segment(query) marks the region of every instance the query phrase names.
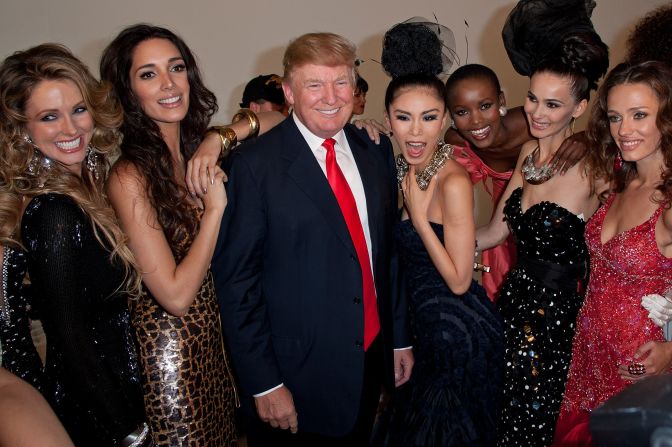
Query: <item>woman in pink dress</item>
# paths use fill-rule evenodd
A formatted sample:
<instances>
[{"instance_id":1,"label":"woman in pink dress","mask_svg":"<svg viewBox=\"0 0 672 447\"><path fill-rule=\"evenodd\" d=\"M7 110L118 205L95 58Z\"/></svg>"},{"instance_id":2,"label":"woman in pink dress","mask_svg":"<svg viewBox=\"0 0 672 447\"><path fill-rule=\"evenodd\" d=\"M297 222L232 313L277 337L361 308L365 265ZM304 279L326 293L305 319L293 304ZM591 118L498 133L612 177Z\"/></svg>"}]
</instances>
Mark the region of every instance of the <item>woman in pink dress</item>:
<instances>
[{"instance_id":1,"label":"woman in pink dress","mask_svg":"<svg viewBox=\"0 0 672 447\"><path fill-rule=\"evenodd\" d=\"M603 206L586 225L585 236L591 259L589 284L586 299L578 316L568 380L557 426L555 445L592 445L588 424L591 411L636 380L668 371L672 363L672 344L664 341L662 330L650 319L644 296L652 294L664 295L672 285L672 168L672 69L656 61L638 64L619 64L606 78L600 90L587 132L593 149L590 154L593 177L607 176L613 183L613 189Z\"/></svg>"},{"instance_id":2,"label":"woman in pink dress","mask_svg":"<svg viewBox=\"0 0 672 447\"><path fill-rule=\"evenodd\" d=\"M445 141L454 147L455 159L469 172L473 185L481 182L489 195L495 209L511 177L523 144L534 139L530 134L527 121L522 106L507 110L505 97L496 74L488 67L478 64L469 64L460 67L449 77L446 83L449 110L452 118L451 128L445 133ZM490 271L482 275L482 283L489 297L494 301L502 283L511 267L515 264L515 245L512 238L508 238L504 243L483 252L482 263L490 267ZM556 153L552 162L557 164L563 173L583 157L585 150L583 133L571 135Z\"/></svg>"}]
</instances>

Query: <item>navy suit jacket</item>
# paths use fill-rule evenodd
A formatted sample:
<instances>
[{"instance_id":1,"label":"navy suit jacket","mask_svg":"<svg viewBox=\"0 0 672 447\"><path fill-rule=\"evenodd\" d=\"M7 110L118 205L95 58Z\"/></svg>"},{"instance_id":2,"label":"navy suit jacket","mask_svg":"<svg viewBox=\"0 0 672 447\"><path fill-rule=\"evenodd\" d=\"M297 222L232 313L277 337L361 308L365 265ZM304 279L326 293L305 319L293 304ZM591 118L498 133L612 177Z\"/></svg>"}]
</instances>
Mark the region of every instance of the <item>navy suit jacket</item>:
<instances>
[{"instance_id":1,"label":"navy suit jacket","mask_svg":"<svg viewBox=\"0 0 672 447\"><path fill-rule=\"evenodd\" d=\"M235 152L227 188L229 198L212 264L226 339L243 396L249 398L282 383L292 392L301 430L332 436L344 435L352 429L359 407L364 373L362 277L357 255L338 204L322 170L291 117L250 144L242 146ZM399 286L394 234L397 217L397 190L392 148L388 138L376 146L364 132L347 124L345 132L364 186L372 245L372 260L385 354L387 382L393 381L392 349L410 345L407 327L405 298Z\"/></svg>"}]
</instances>

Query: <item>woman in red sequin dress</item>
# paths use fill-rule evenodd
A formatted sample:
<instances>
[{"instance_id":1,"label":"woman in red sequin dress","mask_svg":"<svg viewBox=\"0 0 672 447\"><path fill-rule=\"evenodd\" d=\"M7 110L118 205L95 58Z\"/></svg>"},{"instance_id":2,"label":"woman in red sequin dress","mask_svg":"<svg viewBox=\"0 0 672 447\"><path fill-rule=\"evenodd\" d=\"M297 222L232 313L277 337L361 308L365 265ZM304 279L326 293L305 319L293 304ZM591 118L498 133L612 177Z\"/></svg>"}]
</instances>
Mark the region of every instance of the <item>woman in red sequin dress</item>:
<instances>
[{"instance_id":1,"label":"woman in red sequin dress","mask_svg":"<svg viewBox=\"0 0 672 447\"><path fill-rule=\"evenodd\" d=\"M585 235L591 258L591 270L587 296L578 317L568 381L556 432L555 445L592 445L587 426L591 411L636 380L667 371L672 364L672 343L665 343L662 331L648 316L648 311L642 307L642 296L650 294L664 294L672 285L672 210L669 206L672 193L672 69L658 62L645 62L637 65L620 64L609 74L600 90L597 104L593 109L588 134L594 149L591 154L594 175L605 175L613 180L613 192L587 225Z\"/></svg>"}]
</instances>

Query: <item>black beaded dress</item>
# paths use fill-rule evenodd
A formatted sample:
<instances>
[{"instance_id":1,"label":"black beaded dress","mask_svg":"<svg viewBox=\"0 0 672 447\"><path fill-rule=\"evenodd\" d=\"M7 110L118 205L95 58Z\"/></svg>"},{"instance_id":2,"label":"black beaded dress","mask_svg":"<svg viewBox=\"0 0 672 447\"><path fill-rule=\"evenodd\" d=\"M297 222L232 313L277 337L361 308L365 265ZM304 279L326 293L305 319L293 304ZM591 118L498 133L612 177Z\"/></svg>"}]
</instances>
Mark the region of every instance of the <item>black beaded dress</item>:
<instances>
[{"instance_id":1,"label":"black beaded dress","mask_svg":"<svg viewBox=\"0 0 672 447\"><path fill-rule=\"evenodd\" d=\"M504 320L505 362L505 375L502 408L498 432L498 446L545 446L551 444L567 378L576 318L583 300L583 282L587 260L587 248L583 237L585 224L583 219L556 204L544 201L534 205L524 212L521 207L522 187L513 191L504 208L504 214L517 245L517 265L512 269L503 285L497 305Z\"/></svg>"},{"instance_id":2,"label":"black beaded dress","mask_svg":"<svg viewBox=\"0 0 672 447\"><path fill-rule=\"evenodd\" d=\"M2 282L0 289L0 365L37 388L41 390L42 374L42 365L32 339L29 314L31 307L29 296L28 287L24 285L27 263L25 253L20 249L7 246L0 247L3 251L2 264Z\"/></svg>"},{"instance_id":3,"label":"black beaded dress","mask_svg":"<svg viewBox=\"0 0 672 447\"><path fill-rule=\"evenodd\" d=\"M494 445L499 401L503 372L503 348L501 319L482 287L473 281L468 291L462 295L454 294L436 269L420 237L409 220L401 221L397 234L401 263L407 282L415 364L409 383L397 389L391 405L391 415L384 444L390 446L477 446ZM443 225L430 223L439 239L443 241Z\"/></svg>"},{"instance_id":4,"label":"black beaded dress","mask_svg":"<svg viewBox=\"0 0 672 447\"><path fill-rule=\"evenodd\" d=\"M28 273L31 280L32 295L43 324L47 340L47 352L45 370L44 394L74 442L78 446L113 446L144 423L143 401L136 355L130 329L127 295L118 290L123 281L123 273L120 267L110 262L110 252L98 242L94 234L91 221L69 197L58 194L43 194L32 199L25 211L22 220L22 239L27 251Z\"/></svg>"}]
</instances>

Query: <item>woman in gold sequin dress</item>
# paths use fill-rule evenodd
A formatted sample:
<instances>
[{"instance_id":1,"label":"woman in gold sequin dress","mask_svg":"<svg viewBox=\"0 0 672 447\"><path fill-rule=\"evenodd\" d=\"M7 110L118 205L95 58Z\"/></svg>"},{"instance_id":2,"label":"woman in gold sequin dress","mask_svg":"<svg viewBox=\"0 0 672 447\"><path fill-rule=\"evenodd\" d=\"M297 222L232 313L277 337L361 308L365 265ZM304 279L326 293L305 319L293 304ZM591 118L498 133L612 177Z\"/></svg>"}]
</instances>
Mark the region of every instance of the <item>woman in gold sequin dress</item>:
<instances>
[{"instance_id":1,"label":"woman in gold sequin dress","mask_svg":"<svg viewBox=\"0 0 672 447\"><path fill-rule=\"evenodd\" d=\"M210 183L206 193L197 196L188 194L185 183L186 163L202 141L211 117L217 109L215 96L204 87L192 53L180 38L167 29L146 25L136 25L123 30L106 49L101 59L101 77L112 83L124 109L122 156L113 169L107 185L110 199L143 273L144 294L133 305L133 323L140 351L143 373L146 411L157 445L168 446L186 445L235 446L238 441L234 424L235 390L225 355L218 308L209 267L221 220L227 201L223 183L225 175L218 167L209 171Z\"/></svg>"}]
</instances>

